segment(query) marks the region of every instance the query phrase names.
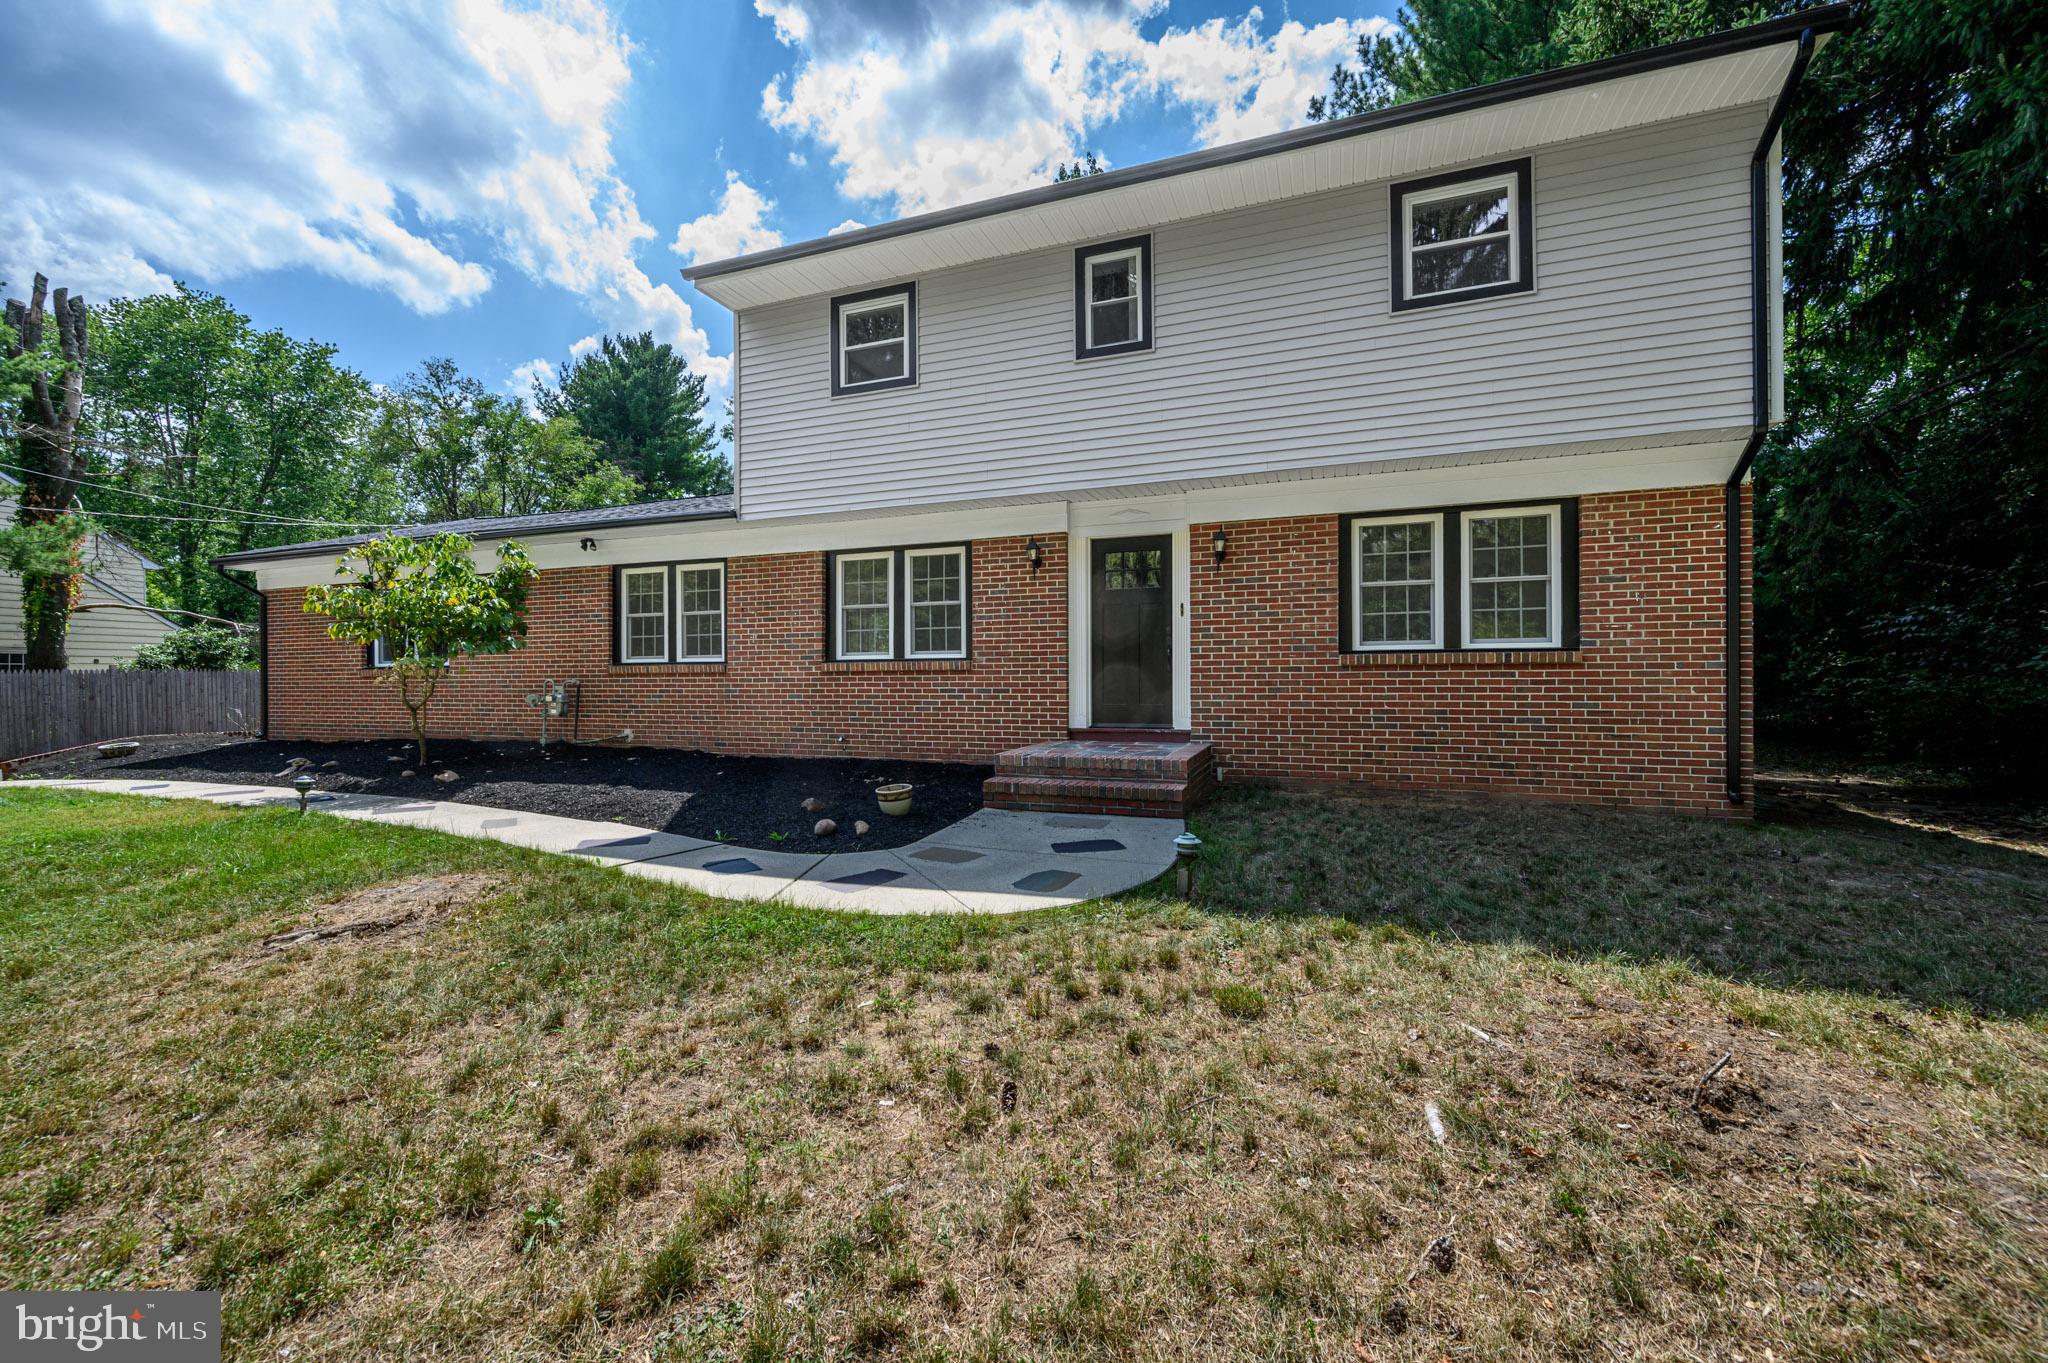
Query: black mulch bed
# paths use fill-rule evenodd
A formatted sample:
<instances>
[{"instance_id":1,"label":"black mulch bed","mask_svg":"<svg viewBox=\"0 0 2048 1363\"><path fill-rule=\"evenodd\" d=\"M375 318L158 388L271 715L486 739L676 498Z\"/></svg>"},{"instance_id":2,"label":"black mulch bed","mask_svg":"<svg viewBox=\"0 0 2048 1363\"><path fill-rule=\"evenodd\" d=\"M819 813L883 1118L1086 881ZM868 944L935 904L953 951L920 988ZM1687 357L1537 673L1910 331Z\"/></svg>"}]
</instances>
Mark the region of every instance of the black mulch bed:
<instances>
[{"instance_id":1,"label":"black mulch bed","mask_svg":"<svg viewBox=\"0 0 2048 1363\"><path fill-rule=\"evenodd\" d=\"M868 850L906 845L978 811L988 767L920 762L742 757L652 748L582 748L551 744L544 755L534 743L439 740L429 743L430 765L418 767L416 749L402 741L318 743L181 738L146 740L130 759L99 760L91 748L16 767L19 777L139 777L289 787L292 759L304 758L322 790L449 801L599 821L607 820L750 848L824 852ZM878 785L905 780L915 787L912 813L897 819L880 813L872 792ZM812 828L821 817L837 821L836 835L816 837ZM805 798L817 798L827 807L816 815L801 808ZM443 784L433 777L452 770L458 779ZM853 831L856 820L871 826L864 836Z\"/></svg>"}]
</instances>

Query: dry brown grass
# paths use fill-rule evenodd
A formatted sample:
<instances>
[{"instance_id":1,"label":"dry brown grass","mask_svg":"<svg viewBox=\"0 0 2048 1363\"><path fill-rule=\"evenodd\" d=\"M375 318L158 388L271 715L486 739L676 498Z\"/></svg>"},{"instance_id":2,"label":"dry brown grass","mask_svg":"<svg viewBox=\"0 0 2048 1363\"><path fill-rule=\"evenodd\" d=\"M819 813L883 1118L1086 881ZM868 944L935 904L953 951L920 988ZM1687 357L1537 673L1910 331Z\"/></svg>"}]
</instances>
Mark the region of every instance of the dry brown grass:
<instances>
[{"instance_id":1,"label":"dry brown grass","mask_svg":"<svg viewBox=\"0 0 2048 1363\"><path fill-rule=\"evenodd\" d=\"M1322 913L1265 918L1146 899L1008 922L889 923L710 906L587 867L394 830L346 830L322 854L340 881L488 871L505 885L422 938L289 953L235 973L213 968L306 912L303 892L249 893L239 909L164 923L146 957L86 971L35 960L0 1047L0 1225L7 1285L217 1282L229 1293L232 1356L293 1358L1052 1359L2030 1358L2042 1337L2048 1241L2048 1048L2037 1016L2002 1018L1902 999L1733 980L1679 965L1480 943ZM168 828L158 884L184 886L207 831L229 823L242 848L305 834L286 816L191 810L112 833L133 865ZM1321 807L1259 799L1223 807L1204 830L1223 848L1276 816L1297 824ZM1764 833L1673 825L1677 844L1709 835L1724 861ZM1816 877L1890 873L1829 843ZM2043 884L2039 868L2003 853L1995 872ZM1612 835L1559 855L1613 856Z\"/></svg>"}]
</instances>

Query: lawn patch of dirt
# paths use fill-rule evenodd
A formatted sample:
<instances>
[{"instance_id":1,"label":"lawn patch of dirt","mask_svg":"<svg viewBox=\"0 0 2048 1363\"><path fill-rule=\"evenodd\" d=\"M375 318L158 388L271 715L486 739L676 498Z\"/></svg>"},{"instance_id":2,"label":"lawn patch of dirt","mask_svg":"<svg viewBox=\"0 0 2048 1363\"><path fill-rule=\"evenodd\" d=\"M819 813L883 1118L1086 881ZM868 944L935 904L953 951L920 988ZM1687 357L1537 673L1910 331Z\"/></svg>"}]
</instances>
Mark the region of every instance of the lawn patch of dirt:
<instances>
[{"instance_id":1,"label":"lawn patch of dirt","mask_svg":"<svg viewBox=\"0 0 2048 1363\"><path fill-rule=\"evenodd\" d=\"M483 899L507 883L503 875L473 873L419 877L364 889L314 909L305 922L264 937L252 952L254 963L336 944L392 943L425 935L451 915Z\"/></svg>"},{"instance_id":2,"label":"lawn patch of dirt","mask_svg":"<svg viewBox=\"0 0 2048 1363\"><path fill-rule=\"evenodd\" d=\"M733 756L658 748L585 747L434 739L426 767L406 740L306 743L210 738L145 739L134 757L100 761L90 748L17 766L20 778L166 779L286 787L303 771L324 791L446 801L629 825L757 849L818 852L848 852L906 846L981 809L981 788L992 769L972 765L861 759L809 759ZM875 787L896 781L913 784L913 809L901 817L881 814L874 795ZM820 837L813 829L825 817L839 825L836 834ZM815 811L804 808L807 799L824 805Z\"/></svg>"}]
</instances>

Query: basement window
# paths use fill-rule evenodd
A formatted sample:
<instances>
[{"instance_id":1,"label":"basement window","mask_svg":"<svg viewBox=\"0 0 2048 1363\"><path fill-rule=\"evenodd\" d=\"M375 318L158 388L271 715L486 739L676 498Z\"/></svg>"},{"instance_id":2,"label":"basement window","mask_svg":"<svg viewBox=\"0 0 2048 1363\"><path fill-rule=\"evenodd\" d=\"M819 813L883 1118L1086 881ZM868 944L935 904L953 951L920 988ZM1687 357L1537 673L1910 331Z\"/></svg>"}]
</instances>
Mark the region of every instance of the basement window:
<instances>
[{"instance_id":1,"label":"basement window","mask_svg":"<svg viewBox=\"0 0 2048 1363\"><path fill-rule=\"evenodd\" d=\"M1523 160L1397 184L1389 192L1395 310L1494 297L1533 289L1531 161Z\"/></svg>"},{"instance_id":2,"label":"basement window","mask_svg":"<svg viewBox=\"0 0 2048 1363\"><path fill-rule=\"evenodd\" d=\"M912 385L916 380L916 285L908 283L832 300L833 394L838 395Z\"/></svg>"}]
</instances>

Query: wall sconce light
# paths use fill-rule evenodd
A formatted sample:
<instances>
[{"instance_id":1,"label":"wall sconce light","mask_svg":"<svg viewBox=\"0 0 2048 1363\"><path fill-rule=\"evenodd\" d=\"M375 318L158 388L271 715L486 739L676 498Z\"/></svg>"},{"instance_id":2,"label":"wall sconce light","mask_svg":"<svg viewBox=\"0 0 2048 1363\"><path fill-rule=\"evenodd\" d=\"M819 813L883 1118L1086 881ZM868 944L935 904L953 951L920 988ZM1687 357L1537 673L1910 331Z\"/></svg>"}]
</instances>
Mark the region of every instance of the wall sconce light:
<instances>
[{"instance_id":1,"label":"wall sconce light","mask_svg":"<svg viewBox=\"0 0 2048 1363\"><path fill-rule=\"evenodd\" d=\"M589 537L585 537L580 542L580 548L584 551L588 552L595 551L597 547L597 543L596 539Z\"/></svg>"},{"instance_id":2,"label":"wall sconce light","mask_svg":"<svg viewBox=\"0 0 2048 1363\"><path fill-rule=\"evenodd\" d=\"M1035 536L1028 539L1025 549L1028 564L1034 573L1038 571L1042 565L1043 551Z\"/></svg>"},{"instance_id":3,"label":"wall sconce light","mask_svg":"<svg viewBox=\"0 0 2048 1363\"><path fill-rule=\"evenodd\" d=\"M1219 527L1214 533L1212 539L1212 546L1215 564L1220 568L1226 556L1227 542L1227 536L1225 530Z\"/></svg>"}]
</instances>

